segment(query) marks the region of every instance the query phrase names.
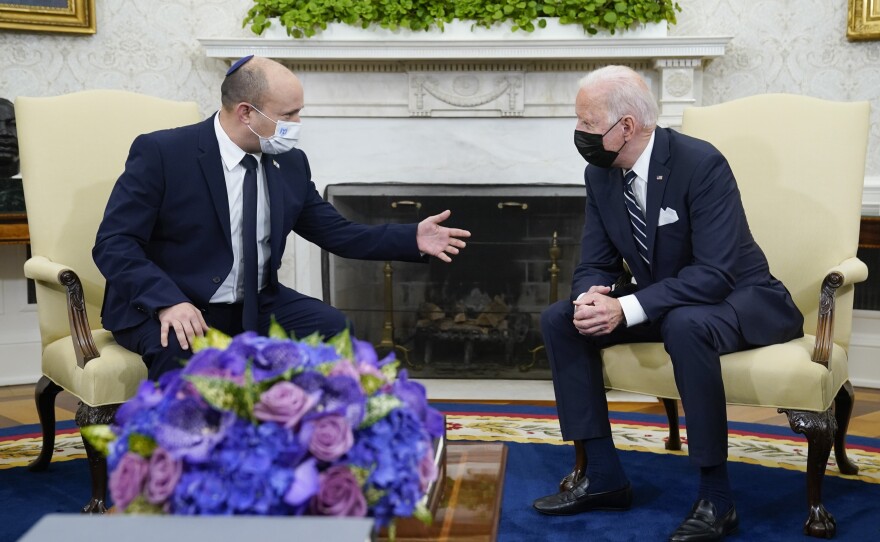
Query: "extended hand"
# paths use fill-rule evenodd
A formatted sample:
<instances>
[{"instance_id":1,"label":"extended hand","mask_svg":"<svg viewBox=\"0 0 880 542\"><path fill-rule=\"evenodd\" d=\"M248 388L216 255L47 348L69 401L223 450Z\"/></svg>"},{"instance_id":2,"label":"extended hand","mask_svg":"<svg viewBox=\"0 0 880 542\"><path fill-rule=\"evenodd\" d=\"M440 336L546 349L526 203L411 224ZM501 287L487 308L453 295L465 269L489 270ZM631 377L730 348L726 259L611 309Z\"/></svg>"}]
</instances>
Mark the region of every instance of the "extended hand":
<instances>
[{"instance_id":1,"label":"extended hand","mask_svg":"<svg viewBox=\"0 0 880 542\"><path fill-rule=\"evenodd\" d=\"M471 235L469 231L455 228L449 228L438 225L452 215L449 209L437 215L430 216L418 224L417 233L417 243L419 250L423 253L434 256L443 261L448 263L452 261L450 255L456 255L467 245L461 238L467 238Z\"/></svg>"},{"instance_id":2,"label":"extended hand","mask_svg":"<svg viewBox=\"0 0 880 542\"><path fill-rule=\"evenodd\" d=\"M623 322L623 312L619 300L608 296L610 288L602 286L594 286L586 293L581 295L574 303L575 307L573 322L580 334L590 336L600 336L609 334Z\"/></svg>"},{"instance_id":3,"label":"extended hand","mask_svg":"<svg viewBox=\"0 0 880 542\"><path fill-rule=\"evenodd\" d=\"M158 310L158 316L161 326L160 342L163 347L168 347L168 338L169 330L172 326L182 349L187 350L195 336L203 336L209 330L200 310L190 303L181 303Z\"/></svg>"}]
</instances>

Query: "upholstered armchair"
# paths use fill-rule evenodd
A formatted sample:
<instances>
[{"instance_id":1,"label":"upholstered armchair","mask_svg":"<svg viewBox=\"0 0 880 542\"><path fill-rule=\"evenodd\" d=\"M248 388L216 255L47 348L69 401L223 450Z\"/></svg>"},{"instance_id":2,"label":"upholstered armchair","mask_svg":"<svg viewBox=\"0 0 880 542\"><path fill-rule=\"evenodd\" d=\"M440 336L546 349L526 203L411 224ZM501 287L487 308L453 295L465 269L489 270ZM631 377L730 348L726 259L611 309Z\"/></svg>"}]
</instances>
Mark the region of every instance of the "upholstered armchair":
<instances>
[{"instance_id":1,"label":"upholstered armchair","mask_svg":"<svg viewBox=\"0 0 880 542\"><path fill-rule=\"evenodd\" d=\"M110 191L123 170L131 141L141 133L197 122L201 118L195 102L175 102L122 91L94 90L53 97L18 97L15 102L22 174L33 257L24 264L25 275L35 281L42 349L41 376L34 393L42 430L41 454L28 466L34 471L47 469L53 454L55 431L55 397L64 389L81 400L75 422L80 426L111 422L118 405L133 395L148 373L140 357L116 344L110 332L101 328L100 315L105 281L92 260L91 251ZM105 459L84 441L91 472L91 499L82 512L105 512L107 475Z\"/></svg>"},{"instance_id":2,"label":"upholstered armchair","mask_svg":"<svg viewBox=\"0 0 880 542\"><path fill-rule=\"evenodd\" d=\"M721 364L728 404L770 407L786 413L793 431L804 434L808 443L807 494L809 509L803 533L827 539L835 535L835 520L822 504L822 482L832 446L840 473L855 474L859 468L846 457L845 438L855 398L847 371L847 353L851 332L854 284L866 280L868 267L856 257L869 123L869 104L833 102L797 95L773 94L749 97L714 106L686 109L683 118L682 132L711 142L727 157L738 182L752 233L768 258L772 273L786 285L805 318L803 339L722 356ZM669 420L668 449L681 450L678 422L678 393L674 380L671 361L660 342L611 346L602 352L606 388L661 397ZM563 490L582 475L588 459L580 446L576 446L576 468L562 482Z\"/></svg>"}]
</instances>

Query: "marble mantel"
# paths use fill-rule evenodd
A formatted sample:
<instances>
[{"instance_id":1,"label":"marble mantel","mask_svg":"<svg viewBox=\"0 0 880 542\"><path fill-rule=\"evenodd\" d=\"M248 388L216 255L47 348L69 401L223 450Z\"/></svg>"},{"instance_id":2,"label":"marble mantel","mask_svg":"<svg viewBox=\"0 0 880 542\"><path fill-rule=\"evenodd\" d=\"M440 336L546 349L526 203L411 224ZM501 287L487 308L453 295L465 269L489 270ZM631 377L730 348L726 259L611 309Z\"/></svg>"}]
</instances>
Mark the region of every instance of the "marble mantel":
<instances>
[{"instance_id":1,"label":"marble mantel","mask_svg":"<svg viewBox=\"0 0 880 542\"><path fill-rule=\"evenodd\" d=\"M204 38L199 40L209 57L231 60L250 54L265 56L284 62L307 79L311 97L308 106L308 115L330 117L572 117L573 88L578 78L591 69L609 63L626 64L643 73L658 97L662 126L679 127L683 108L702 103L702 69L706 62L724 54L729 37L612 37L569 39L439 39L435 38L379 39Z\"/></svg>"}]
</instances>

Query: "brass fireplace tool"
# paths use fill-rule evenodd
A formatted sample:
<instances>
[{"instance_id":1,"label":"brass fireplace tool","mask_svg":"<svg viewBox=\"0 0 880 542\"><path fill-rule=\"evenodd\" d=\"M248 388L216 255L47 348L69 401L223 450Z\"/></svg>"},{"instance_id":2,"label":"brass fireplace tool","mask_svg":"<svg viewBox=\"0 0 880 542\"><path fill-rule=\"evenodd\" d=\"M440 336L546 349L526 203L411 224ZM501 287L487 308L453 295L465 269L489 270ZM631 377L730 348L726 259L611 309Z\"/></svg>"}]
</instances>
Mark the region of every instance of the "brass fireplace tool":
<instances>
[{"instance_id":1,"label":"brass fireplace tool","mask_svg":"<svg viewBox=\"0 0 880 542\"><path fill-rule=\"evenodd\" d=\"M410 350L403 346L395 343L394 333L393 283L393 269L390 261L386 261L384 265L384 318L381 341L376 345L376 349L384 349L390 352L400 352L405 363L411 367L416 367L410 360L408 355ZM405 200L391 202L391 207L395 209L408 207L415 208L417 212L422 206L421 202Z\"/></svg>"},{"instance_id":2,"label":"brass fireplace tool","mask_svg":"<svg viewBox=\"0 0 880 542\"><path fill-rule=\"evenodd\" d=\"M390 352L399 351L402 355L404 362L411 367L415 366L410 361L408 356L409 350L401 345L395 343L394 338L394 327L393 318L394 314L393 303L393 269L390 261L386 261L384 265L384 320L381 340L376 346L377 349L386 349Z\"/></svg>"}]
</instances>

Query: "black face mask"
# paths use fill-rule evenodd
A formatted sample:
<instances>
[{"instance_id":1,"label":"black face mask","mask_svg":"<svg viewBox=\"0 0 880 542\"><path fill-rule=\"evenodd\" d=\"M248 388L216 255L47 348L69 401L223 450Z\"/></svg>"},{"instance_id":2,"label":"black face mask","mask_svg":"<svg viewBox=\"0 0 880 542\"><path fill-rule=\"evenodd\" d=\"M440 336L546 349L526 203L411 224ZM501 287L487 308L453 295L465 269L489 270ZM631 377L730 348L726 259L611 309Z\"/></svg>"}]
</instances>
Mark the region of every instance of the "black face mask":
<instances>
[{"instance_id":1,"label":"black face mask","mask_svg":"<svg viewBox=\"0 0 880 542\"><path fill-rule=\"evenodd\" d=\"M604 134L596 134L575 130L574 138L575 146L584 159L592 165L604 168L610 167L619 154L620 150L625 146L626 142L616 151L611 151L604 148L603 137L622 120L622 116Z\"/></svg>"}]
</instances>

